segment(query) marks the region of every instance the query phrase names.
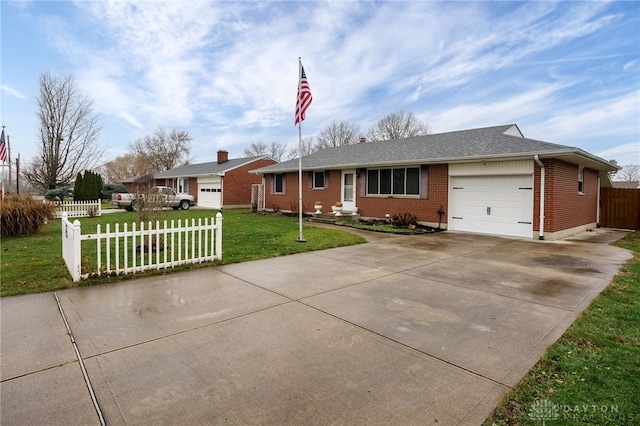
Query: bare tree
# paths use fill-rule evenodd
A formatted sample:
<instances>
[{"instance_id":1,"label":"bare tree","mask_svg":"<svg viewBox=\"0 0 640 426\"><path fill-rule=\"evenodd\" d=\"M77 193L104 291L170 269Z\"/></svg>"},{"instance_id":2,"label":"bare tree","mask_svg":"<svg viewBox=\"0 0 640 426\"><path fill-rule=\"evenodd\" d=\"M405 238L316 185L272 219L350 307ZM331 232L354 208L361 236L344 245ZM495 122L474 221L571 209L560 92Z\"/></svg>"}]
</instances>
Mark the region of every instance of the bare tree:
<instances>
[{"instance_id":1,"label":"bare tree","mask_svg":"<svg viewBox=\"0 0 640 426\"><path fill-rule=\"evenodd\" d=\"M137 140L130 145L133 154L142 158L147 171L163 171L172 169L180 165L188 164L190 161L191 137L188 132L173 129L169 134L163 126L159 126L154 133Z\"/></svg>"},{"instance_id":2,"label":"bare tree","mask_svg":"<svg viewBox=\"0 0 640 426\"><path fill-rule=\"evenodd\" d=\"M406 113L403 111L389 114L383 118L374 126L370 129L367 135L367 140L376 141L398 139L426 135L431 133L431 129L429 125L421 121L412 113Z\"/></svg>"},{"instance_id":3,"label":"bare tree","mask_svg":"<svg viewBox=\"0 0 640 426\"><path fill-rule=\"evenodd\" d=\"M127 178L143 174L147 171L144 159L133 153L128 153L124 155L116 157L115 159L106 163L102 167L101 172L105 177L105 181L109 183L119 182Z\"/></svg>"},{"instance_id":4,"label":"bare tree","mask_svg":"<svg viewBox=\"0 0 640 426\"><path fill-rule=\"evenodd\" d=\"M244 149L243 154L248 157L268 155L277 161L280 162L286 152L287 147L286 144L277 143L273 141L269 147L266 143L260 141L256 143L251 143L250 147Z\"/></svg>"},{"instance_id":5,"label":"bare tree","mask_svg":"<svg viewBox=\"0 0 640 426\"><path fill-rule=\"evenodd\" d=\"M93 102L78 92L72 75L57 77L46 72L40 75L40 92L37 100L40 129L39 153L22 172L25 179L35 187L41 190L48 190L71 184L79 172L94 168L101 158L107 147L97 142L100 131L97 116L92 113Z\"/></svg>"},{"instance_id":6,"label":"bare tree","mask_svg":"<svg viewBox=\"0 0 640 426\"><path fill-rule=\"evenodd\" d=\"M317 145L314 142L314 138L310 136L302 137L301 143L297 144L294 148L290 149L287 158L289 160L294 159L299 157L300 145L302 145L302 156L306 156L318 151Z\"/></svg>"},{"instance_id":7,"label":"bare tree","mask_svg":"<svg viewBox=\"0 0 640 426\"><path fill-rule=\"evenodd\" d=\"M243 152L244 155L248 157L255 156L267 155L267 152L268 148L267 144L261 141L259 142L252 142L249 148L245 148Z\"/></svg>"},{"instance_id":8,"label":"bare tree","mask_svg":"<svg viewBox=\"0 0 640 426\"><path fill-rule=\"evenodd\" d=\"M626 164L621 170L616 173L617 180L624 181L636 181L640 180L640 166L633 164Z\"/></svg>"},{"instance_id":9,"label":"bare tree","mask_svg":"<svg viewBox=\"0 0 640 426\"><path fill-rule=\"evenodd\" d=\"M360 127L354 124L350 124L344 121L339 121L333 120L328 126L320 130L317 137L317 143L316 145L317 149L323 149L331 147L354 144L359 141L360 133Z\"/></svg>"},{"instance_id":10,"label":"bare tree","mask_svg":"<svg viewBox=\"0 0 640 426\"><path fill-rule=\"evenodd\" d=\"M279 162L282 161L287 149L287 145L279 143L273 142L272 141L268 155L272 158Z\"/></svg>"}]
</instances>

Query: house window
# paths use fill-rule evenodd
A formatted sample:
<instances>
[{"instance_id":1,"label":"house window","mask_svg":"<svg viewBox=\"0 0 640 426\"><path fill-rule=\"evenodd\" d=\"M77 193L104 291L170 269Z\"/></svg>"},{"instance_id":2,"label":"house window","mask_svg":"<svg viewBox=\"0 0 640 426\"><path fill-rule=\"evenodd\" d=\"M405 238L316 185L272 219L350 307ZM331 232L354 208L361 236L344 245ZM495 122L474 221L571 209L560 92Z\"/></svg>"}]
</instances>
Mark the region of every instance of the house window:
<instances>
[{"instance_id":1,"label":"house window","mask_svg":"<svg viewBox=\"0 0 640 426\"><path fill-rule=\"evenodd\" d=\"M406 194L413 195L420 195L420 168L406 168Z\"/></svg>"},{"instance_id":2,"label":"house window","mask_svg":"<svg viewBox=\"0 0 640 426\"><path fill-rule=\"evenodd\" d=\"M380 171L376 169L372 169L367 171L367 194L374 194L378 193L379 172Z\"/></svg>"},{"instance_id":3,"label":"house window","mask_svg":"<svg viewBox=\"0 0 640 426\"><path fill-rule=\"evenodd\" d=\"M417 167L409 168L377 169L371 169L367 170L367 194L372 195L419 195L420 183L420 169Z\"/></svg>"},{"instance_id":4,"label":"house window","mask_svg":"<svg viewBox=\"0 0 640 426\"><path fill-rule=\"evenodd\" d=\"M282 174L275 174L274 177L274 193L283 193L283 185L284 175Z\"/></svg>"},{"instance_id":5,"label":"house window","mask_svg":"<svg viewBox=\"0 0 640 426\"><path fill-rule=\"evenodd\" d=\"M578 192L581 194L585 193L584 192L584 169L583 167L579 167L578 172Z\"/></svg>"},{"instance_id":6,"label":"house window","mask_svg":"<svg viewBox=\"0 0 640 426\"><path fill-rule=\"evenodd\" d=\"M318 172L313 171L313 188L316 189L324 189L325 185L325 173L324 171Z\"/></svg>"},{"instance_id":7,"label":"house window","mask_svg":"<svg viewBox=\"0 0 640 426\"><path fill-rule=\"evenodd\" d=\"M187 179L182 178L178 178L177 181L177 185L173 187L176 188L177 192L180 193L188 193L189 191L189 184L188 186L189 181L187 177Z\"/></svg>"}]
</instances>

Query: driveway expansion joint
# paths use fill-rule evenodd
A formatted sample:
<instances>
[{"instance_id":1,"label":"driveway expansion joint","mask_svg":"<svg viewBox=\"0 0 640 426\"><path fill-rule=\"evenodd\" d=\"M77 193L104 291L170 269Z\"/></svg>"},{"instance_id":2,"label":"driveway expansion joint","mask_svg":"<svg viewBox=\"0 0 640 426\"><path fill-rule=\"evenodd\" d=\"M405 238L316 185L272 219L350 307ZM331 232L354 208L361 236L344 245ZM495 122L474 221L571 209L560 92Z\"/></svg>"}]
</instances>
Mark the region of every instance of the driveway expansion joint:
<instances>
[{"instance_id":1,"label":"driveway expansion joint","mask_svg":"<svg viewBox=\"0 0 640 426\"><path fill-rule=\"evenodd\" d=\"M55 291L53 294L63 321L75 352L85 382L101 425L104 426L106 425L101 409L98 402L89 377L85 367L83 359L80 353L76 342L72 332L57 294Z\"/></svg>"}]
</instances>

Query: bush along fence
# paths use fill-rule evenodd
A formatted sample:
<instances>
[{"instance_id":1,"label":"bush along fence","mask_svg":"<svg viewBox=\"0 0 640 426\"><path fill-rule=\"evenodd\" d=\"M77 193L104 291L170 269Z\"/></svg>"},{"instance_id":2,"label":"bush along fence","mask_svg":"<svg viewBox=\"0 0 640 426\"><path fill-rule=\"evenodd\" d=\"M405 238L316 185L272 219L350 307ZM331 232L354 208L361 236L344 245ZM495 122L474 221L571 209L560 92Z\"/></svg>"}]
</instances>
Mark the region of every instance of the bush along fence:
<instances>
[{"instance_id":1,"label":"bush along fence","mask_svg":"<svg viewBox=\"0 0 640 426\"><path fill-rule=\"evenodd\" d=\"M219 211L216 217L201 219L182 222L171 220L170 224L165 220L162 228L159 221L140 224L132 223L130 229L126 223L121 229L119 224L115 224L114 230L107 224L103 233L99 224L95 234L81 234L81 226L79 221L70 222L66 214L62 215L62 247L63 257L74 282L93 276L132 274L152 269L164 269L186 264L214 261L222 259L222 215ZM82 259L95 259L95 270L88 264L82 265Z\"/></svg>"},{"instance_id":2,"label":"bush along fence","mask_svg":"<svg viewBox=\"0 0 640 426\"><path fill-rule=\"evenodd\" d=\"M45 203L50 203L56 207L56 218L62 218L63 214L67 212L67 217L92 217L101 216L101 200L82 201L59 201L55 202L44 200Z\"/></svg>"}]
</instances>

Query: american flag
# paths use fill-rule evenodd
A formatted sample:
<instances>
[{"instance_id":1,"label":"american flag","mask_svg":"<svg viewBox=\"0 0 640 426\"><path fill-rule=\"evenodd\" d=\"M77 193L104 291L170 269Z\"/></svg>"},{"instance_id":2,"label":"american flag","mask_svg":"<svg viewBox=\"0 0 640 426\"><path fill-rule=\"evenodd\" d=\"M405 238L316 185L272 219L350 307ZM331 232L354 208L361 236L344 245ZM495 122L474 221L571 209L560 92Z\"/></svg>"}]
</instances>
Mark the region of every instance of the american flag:
<instances>
[{"instance_id":1,"label":"american flag","mask_svg":"<svg viewBox=\"0 0 640 426\"><path fill-rule=\"evenodd\" d=\"M2 131L0 138L0 162L7 162L7 149L5 141L5 133L3 128Z\"/></svg>"},{"instance_id":2,"label":"american flag","mask_svg":"<svg viewBox=\"0 0 640 426\"><path fill-rule=\"evenodd\" d=\"M295 121L294 125L296 125L305 119L305 113L312 101L312 96L308 82L306 76L304 69L301 64L300 68L301 72L300 76L296 106L295 117Z\"/></svg>"}]
</instances>

